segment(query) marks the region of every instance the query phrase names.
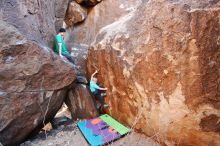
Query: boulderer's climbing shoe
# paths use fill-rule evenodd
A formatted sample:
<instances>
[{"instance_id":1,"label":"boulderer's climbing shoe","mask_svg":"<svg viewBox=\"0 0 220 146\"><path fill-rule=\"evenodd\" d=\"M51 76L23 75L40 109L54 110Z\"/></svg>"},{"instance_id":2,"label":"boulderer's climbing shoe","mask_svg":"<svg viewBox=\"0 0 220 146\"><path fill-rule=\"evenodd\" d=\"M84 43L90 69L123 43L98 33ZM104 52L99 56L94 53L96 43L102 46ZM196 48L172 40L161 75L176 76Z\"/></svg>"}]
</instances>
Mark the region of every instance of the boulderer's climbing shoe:
<instances>
[{"instance_id":1,"label":"boulderer's climbing shoe","mask_svg":"<svg viewBox=\"0 0 220 146\"><path fill-rule=\"evenodd\" d=\"M103 108L108 108L110 106L107 104L105 104L104 103Z\"/></svg>"},{"instance_id":2,"label":"boulderer's climbing shoe","mask_svg":"<svg viewBox=\"0 0 220 146\"><path fill-rule=\"evenodd\" d=\"M97 109L100 109L101 105L99 102L96 106Z\"/></svg>"},{"instance_id":3,"label":"boulderer's climbing shoe","mask_svg":"<svg viewBox=\"0 0 220 146\"><path fill-rule=\"evenodd\" d=\"M103 97L107 96L107 94L105 93L101 93L102 98Z\"/></svg>"}]
</instances>

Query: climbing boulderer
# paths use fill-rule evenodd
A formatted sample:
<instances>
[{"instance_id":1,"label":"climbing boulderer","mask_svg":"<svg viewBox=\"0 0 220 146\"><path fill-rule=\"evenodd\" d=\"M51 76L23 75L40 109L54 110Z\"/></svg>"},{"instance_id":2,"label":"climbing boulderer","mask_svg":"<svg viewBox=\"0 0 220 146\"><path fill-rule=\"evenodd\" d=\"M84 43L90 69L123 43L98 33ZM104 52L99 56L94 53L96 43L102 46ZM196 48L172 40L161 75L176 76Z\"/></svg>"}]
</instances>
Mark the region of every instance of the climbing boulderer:
<instances>
[{"instance_id":1,"label":"climbing boulderer","mask_svg":"<svg viewBox=\"0 0 220 146\"><path fill-rule=\"evenodd\" d=\"M109 105L105 103L105 100L107 88L101 87L100 86L99 84L98 86L98 81L97 77L94 76L98 73L97 69L91 76L90 80L90 84L89 87L90 85L90 90L96 99L98 100L102 107L107 108L108 106Z\"/></svg>"}]
</instances>

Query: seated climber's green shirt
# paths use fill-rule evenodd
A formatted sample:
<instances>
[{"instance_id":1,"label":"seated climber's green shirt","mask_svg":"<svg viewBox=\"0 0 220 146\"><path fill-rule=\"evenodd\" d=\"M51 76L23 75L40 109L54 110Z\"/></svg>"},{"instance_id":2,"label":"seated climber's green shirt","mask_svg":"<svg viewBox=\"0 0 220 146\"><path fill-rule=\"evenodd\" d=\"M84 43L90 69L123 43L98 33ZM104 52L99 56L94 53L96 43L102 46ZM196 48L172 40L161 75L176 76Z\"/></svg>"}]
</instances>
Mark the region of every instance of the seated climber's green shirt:
<instances>
[{"instance_id":1,"label":"seated climber's green shirt","mask_svg":"<svg viewBox=\"0 0 220 146\"><path fill-rule=\"evenodd\" d=\"M68 51L65 43L62 36L59 34L57 36L56 34L55 41L55 47L56 47L55 51L59 54L59 47L58 43L61 43L62 44L62 48L61 52L62 50L62 55L65 55L70 53Z\"/></svg>"}]
</instances>

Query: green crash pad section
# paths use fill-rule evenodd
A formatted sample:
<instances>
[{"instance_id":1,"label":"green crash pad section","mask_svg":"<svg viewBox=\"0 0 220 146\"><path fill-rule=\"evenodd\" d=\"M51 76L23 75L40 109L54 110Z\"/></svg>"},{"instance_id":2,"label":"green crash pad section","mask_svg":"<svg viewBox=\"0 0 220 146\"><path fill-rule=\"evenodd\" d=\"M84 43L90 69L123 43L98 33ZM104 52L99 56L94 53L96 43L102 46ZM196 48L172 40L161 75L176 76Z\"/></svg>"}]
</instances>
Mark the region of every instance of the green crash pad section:
<instances>
[{"instance_id":1,"label":"green crash pad section","mask_svg":"<svg viewBox=\"0 0 220 146\"><path fill-rule=\"evenodd\" d=\"M126 127L121 124L110 116L106 114L101 116L100 115L100 119L101 119L105 122L110 126L116 130L116 131L120 133L120 135L124 135L128 133L129 132L131 131Z\"/></svg>"}]
</instances>

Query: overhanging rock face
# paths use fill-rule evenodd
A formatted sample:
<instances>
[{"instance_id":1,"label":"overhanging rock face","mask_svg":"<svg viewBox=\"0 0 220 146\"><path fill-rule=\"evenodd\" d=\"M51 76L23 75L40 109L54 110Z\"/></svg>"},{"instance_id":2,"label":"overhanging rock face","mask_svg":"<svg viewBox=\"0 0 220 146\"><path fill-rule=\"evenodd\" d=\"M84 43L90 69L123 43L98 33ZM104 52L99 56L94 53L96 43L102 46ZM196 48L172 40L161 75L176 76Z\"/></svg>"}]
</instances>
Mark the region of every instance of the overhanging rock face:
<instances>
[{"instance_id":1,"label":"overhanging rock face","mask_svg":"<svg viewBox=\"0 0 220 146\"><path fill-rule=\"evenodd\" d=\"M207 1L183 1L173 2L164 0L160 1L143 1L127 15L121 18L113 23L102 28L96 37L89 51L88 62L88 70L91 74L97 66L100 70L99 80L109 88L108 102L110 105L109 113L115 117L120 121L127 124L144 133L168 144L173 143L187 145L220 145L220 139L219 131L220 103L219 95L220 63L219 57L220 53L220 10L217 3L210 3Z\"/></svg>"},{"instance_id":2,"label":"overhanging rock face","mask_svg":"<svg viewBox=\"0 0 220 146\"><path fill-rule=\"evenodd\" d=\"M69 109L71 113L73 119L84 119L93 118L98 116L98 111L96 108L96 104L94 97L92 97L92 95L89 90L89 87L86 85L78 83L79 84L74 84L73 89L68 92L68 96L65 101L65 102Z\"/></svg>"}]
</instances>

